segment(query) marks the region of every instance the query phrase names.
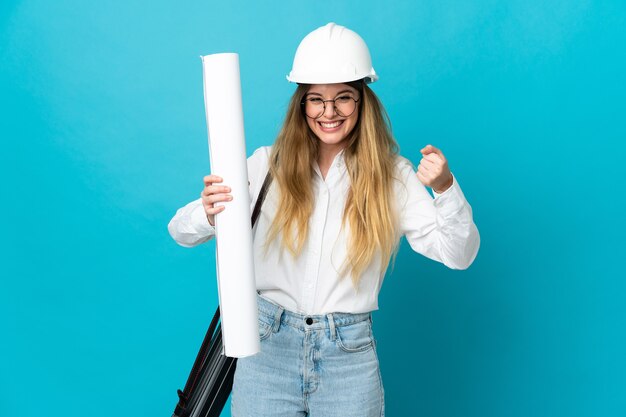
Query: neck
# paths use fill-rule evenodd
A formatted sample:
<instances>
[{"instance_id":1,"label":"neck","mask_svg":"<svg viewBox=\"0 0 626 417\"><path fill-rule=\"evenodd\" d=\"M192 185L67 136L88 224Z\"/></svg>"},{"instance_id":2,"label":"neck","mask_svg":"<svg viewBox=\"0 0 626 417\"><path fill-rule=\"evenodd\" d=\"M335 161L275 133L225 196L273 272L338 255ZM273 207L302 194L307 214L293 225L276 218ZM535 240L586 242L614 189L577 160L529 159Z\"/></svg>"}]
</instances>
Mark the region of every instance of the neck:
<instances>
[{"instance_id":1,"label":"neck","mask_svg":"<svg viewBox=\"0 0 626 417\"><path fill-rule=\"evenodd\" d=\"M320 143L319 152L317 160L323 178L325 179L327 173L333 161L337 154L341 152L345 147L345 145L341 144L332 145Z\"/></svg>"}]
</instances>

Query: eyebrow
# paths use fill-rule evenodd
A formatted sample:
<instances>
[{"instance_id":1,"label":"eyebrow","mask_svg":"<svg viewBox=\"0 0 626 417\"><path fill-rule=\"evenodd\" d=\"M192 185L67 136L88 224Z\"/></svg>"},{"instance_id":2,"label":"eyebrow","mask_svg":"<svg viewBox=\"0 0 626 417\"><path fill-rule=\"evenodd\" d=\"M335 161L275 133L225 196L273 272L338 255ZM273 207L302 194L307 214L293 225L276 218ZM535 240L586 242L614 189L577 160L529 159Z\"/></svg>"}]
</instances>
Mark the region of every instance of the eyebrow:
<instances>
[{"instance_id":1,"label":"eyebrow","mask_svg":"<svg viewBox=\"0 0 626 417\"><path fill-rule=\"evenodd\" d=\"M345 93L347 93L356 94L351 90L346 89L341 91L337 93L336 93L335 97L339 95ZM323 97L322 94L314 92L309 92L311 93L307 93L307 95L316 95L322 97Z\"/></svg>"}]
</instances>

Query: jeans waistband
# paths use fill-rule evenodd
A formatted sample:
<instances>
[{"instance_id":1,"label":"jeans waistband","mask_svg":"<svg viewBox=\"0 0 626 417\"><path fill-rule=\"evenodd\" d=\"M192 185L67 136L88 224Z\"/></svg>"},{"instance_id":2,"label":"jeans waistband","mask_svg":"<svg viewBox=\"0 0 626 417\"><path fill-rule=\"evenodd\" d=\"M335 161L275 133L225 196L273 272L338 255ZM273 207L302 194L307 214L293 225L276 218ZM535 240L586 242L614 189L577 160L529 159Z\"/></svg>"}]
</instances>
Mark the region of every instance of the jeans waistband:
<instances>
[{"instance_id":1,"label":"jeans waistband","mask_svg":"<svg viewBox=\"0 0 626 417\"><path fill-rule=\"evenodd\" d=\"M340 327L366 320L371 320L371 312L363 313L332 313L317 315L305 315L287 310L257 293L257 301L259 314L269 318L302 330L311 330L324 329L328 328L334 331L334 327Z\"/></svg>"}]
</instances>

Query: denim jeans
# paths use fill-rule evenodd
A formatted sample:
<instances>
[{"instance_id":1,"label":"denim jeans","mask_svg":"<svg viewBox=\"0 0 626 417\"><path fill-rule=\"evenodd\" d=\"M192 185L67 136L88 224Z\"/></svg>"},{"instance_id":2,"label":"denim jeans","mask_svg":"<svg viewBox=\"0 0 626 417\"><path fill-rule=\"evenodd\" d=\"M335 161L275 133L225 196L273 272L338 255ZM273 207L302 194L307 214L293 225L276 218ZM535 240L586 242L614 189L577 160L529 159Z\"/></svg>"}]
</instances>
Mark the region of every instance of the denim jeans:
<instances>
[{"instance_id":1,"label":"denim jeans","mask_svg":"<svg viewBox=\"0 0 626 417\"><path fill-rule=\"evenodd\" d=\"M289 311L258 295L259 321L259 332L261 340L261 351L255 355L238 359L234 378L231 402L232 417L335 417L384 417L384 393L372 329L371 313L352 314L340 313L307 316Z\"/></svg>"}]
</instances>

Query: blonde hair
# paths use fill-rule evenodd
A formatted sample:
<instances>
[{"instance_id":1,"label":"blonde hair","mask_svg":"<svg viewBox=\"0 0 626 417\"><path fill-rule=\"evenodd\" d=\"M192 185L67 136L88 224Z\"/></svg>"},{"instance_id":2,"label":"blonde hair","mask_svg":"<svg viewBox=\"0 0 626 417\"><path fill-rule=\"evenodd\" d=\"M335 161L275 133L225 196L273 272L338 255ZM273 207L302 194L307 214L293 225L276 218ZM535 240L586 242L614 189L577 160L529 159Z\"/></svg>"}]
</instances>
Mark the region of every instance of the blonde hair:
<instances>
[{"instance_id":1,"label":"blonde hair","mask_svg":"<svg viewBox=\"0 0 626 417\"><path fill-rule=\"evenodd\" d=\"M349 229L347 257L339 272L341 278L350 272L353 284L357 288L362 273L379 255L381 275L385 272L392 256L396 253L399 238L397 215L392 199L395 162L399 148L391 134L388 116L376 95L363 81L347 83L360 91L360 112L355 127L346 139L347 144L343 154L351 186L347 198L342 221L343 227ZM313 162L317 161L319 140L309 128L301 104L310 86L300 84L291 98L284 123L273 146L270 161L270 171L279 188L279 206L268 233L266 245L280 237L282 247L286 249L295 257L300 256L308 235L308 226L314 203L312 187L313 174Z\"/></svg>"}]
</instances>

